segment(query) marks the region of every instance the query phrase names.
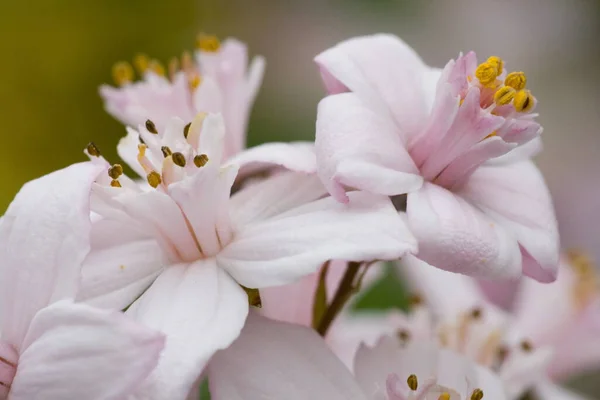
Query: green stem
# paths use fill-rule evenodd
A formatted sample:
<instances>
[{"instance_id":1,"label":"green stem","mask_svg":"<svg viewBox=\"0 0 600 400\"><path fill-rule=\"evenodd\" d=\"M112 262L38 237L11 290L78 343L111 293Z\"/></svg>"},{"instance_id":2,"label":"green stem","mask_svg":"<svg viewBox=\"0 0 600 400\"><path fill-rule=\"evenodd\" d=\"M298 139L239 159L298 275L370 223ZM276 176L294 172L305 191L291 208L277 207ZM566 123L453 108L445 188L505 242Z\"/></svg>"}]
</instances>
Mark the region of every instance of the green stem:
<instances>
[{"instance_id":1,"label":"green stem","mask_svg":"<svg viewBox=\"0 0 600 400\"><path fill-rule=\"evenodd\" d=\"M355 290L355 285L356 277L361 269L361 262L349 262L346 270L332 301L326 311L323 315L316 329L319 334L324 337L332 323L340 312Z\"/></svg>"}]
</instances>

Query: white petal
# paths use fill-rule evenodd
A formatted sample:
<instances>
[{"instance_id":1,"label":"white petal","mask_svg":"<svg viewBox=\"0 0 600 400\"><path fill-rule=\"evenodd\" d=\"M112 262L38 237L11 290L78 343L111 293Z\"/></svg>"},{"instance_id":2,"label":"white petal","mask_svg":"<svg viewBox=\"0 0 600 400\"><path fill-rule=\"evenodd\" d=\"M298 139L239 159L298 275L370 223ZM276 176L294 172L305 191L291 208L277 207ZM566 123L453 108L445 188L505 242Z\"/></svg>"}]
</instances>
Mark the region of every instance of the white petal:
<instances>
[{"instance_id":1,"label":"white petal","mask_svg":"<svg viewBox=\"0 0 600 400\"><path fill-rule=\"evenodd\" d=\"M159 365L137 393L137 398L146 400L183 399L187 396L209 359L217 350L225 348L238 336L242 328L248 312L248 301L246 292L210 259L196 262L190 265L182 264L168 267L142 297L128 309L126 314L150 327L164 332L167 336L166 346L159 361Z\"/></svg>"},{"instance_id":2,"label":"white petal","mask_svg":"<svg viewBox=\"0 0 600 400\"><path fill-rule=\"evenodd\" d=\"M160 352L164 345L164 336L135 323L119 312L106 312L84 305L61 301L42 310L34 318L25 340L16 375L11 388L10 400L29 400L38 398L43 393L43 400L83 399L96 400L121 399L132 392L156 366Z\"/></svg>"},{"instance_id":3,"label":"white petal","mask_svg":"<svg viewBox=\"0 0 600 400\"><path fill-rule=\"evenodd\" d=\"M227 349L217 353L209 365L209 381L212 400L251 400L274 399L297 400L317 399L338 400L366 400L350 373L328 348L323 340L313 331L304 327L270 320L251 313L239 338Z\"/></svg>"},{"instance_id":4,"label":"white petal","mask_svg":"<svg viewBox=\"0 0 600 400\"><path fill-rule=\"evenodd\" d=\"M307 173L314 173L316 170L316 160L314 150L314 144L310 142L302 142L280 143L273 142L256 146L241 152L229 159L228 163L236 164L240 166L240 174L246 176L258 173L269 168L282 167L289 170Z\"/></svg>"},{"instance_id":5,"label":"white petal","mask_svg":"<svg viewBox=\"0 0 600 400\"><path fill-rule=\"evenodd\" d=\"M303 276L315 272L326 260L335 259L353 261L366 261L396 259L408 252L416 251L416 244L411 234L406 227L402 218L394 209L389 198L360 192L354 192L350 194L351 201L347 204L340 204L330 197L318 200L263 221L248 225L235 234L234 239L217 257L218 263L227 269L236 280L247 287L263 287L288 283Z\"/></svg>"}]
</instances>

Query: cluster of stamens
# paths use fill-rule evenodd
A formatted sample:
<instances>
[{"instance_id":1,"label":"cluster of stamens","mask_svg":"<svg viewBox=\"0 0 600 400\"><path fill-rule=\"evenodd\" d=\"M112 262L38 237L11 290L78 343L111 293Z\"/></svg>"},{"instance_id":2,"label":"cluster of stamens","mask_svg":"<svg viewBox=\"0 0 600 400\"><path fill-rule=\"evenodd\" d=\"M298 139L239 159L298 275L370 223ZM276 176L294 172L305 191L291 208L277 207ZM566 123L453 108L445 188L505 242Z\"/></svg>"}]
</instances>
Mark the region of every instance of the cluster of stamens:
<instances>
[{"instance_id":1,"label":"cluster of stamens","mask_svg":"<svg viewBox=\"0 0 600 400\"><path fill-rule=\"evenodd\" d=\"M168 77L172 80L179 71L183 71L186 75L190 90L196 89L202 83L202 78L195 65L191 53L187 51L182 54L181 58L174 57L167 63L167 68L158 60L149 58L147 55L141 53L136 55L133 60L133 65L126 61L117 62L112 69L112 74L114 82L119 86L124 86L134 81L136 71L140 78L143 78L148 71L160 76L166 77L168 72ZM205 52L218 52L220 48L220 40L215 36L201 33L197 37L196 46L198 50Z\"/></svg>"},{"instance_id":2,"label":"cluster of stamens","mask_svg":"<svg viewBox=\"0 0 600 400\"><path fill-rule=\"evenodd\" d=\"M507 105L512 103L514 110L520 113L525 113L531 111L535 103L535 99L529 90L525 89L527 81L526 75L522 72L511 72L502 81L497 78L504 72L504 63L502 59L496 56L492 56L478 66L475 71L475 76L482 88L493 90L493 101L496 105L501 106Z\"/></svg>"},{"instance_id":3,"label":"cluster of stamens","mask_svg":"<svg viewBox=\"0 0 600 400\"><path fill-rule=\"evenodd\" d=\"M419 384L417 376L414 373L408 376L406 381L409 389L413 392L416 392L419 388ZM470 395L469 400L482 400L484 396L483 390L477 388L472 391ZM443 392L439 395L438 400L450 400L452 395L448 392ZM427 390L425 390L423 395L427 394ZM421 396L417 398L421 399Z\"/></svg>"}]
</instances>

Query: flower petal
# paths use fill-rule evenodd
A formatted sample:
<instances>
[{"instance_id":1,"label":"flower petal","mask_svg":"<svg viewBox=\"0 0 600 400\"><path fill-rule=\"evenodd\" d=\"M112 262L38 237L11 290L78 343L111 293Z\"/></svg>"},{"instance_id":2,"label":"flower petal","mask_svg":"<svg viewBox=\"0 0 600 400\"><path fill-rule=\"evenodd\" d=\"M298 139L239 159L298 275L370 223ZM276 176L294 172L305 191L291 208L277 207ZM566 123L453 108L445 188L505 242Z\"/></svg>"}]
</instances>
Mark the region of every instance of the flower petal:
<instances>
[{"instance_id":1,"label":"flower petal","mask_svg":"<svg viewBox=\"0 0 600 400\"><path fill-rule=\"evenodd\" d=\"M378 34L376 35L353 38L340 43L318 55L315 59L321 70L327 72L325 81L330 83L327 88L331 88L331 77L335 77L342 85L348 88L374 109L392 117L405 139L419 132L427 118L428 108L424 87L428 86L426 80L432 78L428 68L412 48L393 35Z\"/></svg>"},{"instance_id":2,"label":"flower petal","mask_svg":"<svg viewBox=\"0 0 600 400\"><path fill-rule=\"evenodd\" d=\"M407 213L409 224L419 243L419 258L434 266L448 271L461 273L477 277L501 278L518 277L521 272L521 258L518 245L514 237L505 229L462 197L431 183L425 183L421 190L408 194Z\"/></svg>"},{"instance_id":3,"label":"flower petal","mask_svg":"<svg viewBox=\"0 0 600 400\"><path fill-rule=\"evenodd\" d=\"M27 400L39 397L41 392L45 400L60 400L71 398L97 400L121 399L130 394L155 367L164 344L164 336L135 323L118 312L106 312L84 305L61 301L49 306L38 313L33 320L24 342L16 376L11 387L10 398L16 400Z\"/></svg>"},{"instance_id":4,"label":"flower petal","mask_svg":"<svg viewBox=\"0 0 600 400\"><path fill-rule=\"evenodd\" d=\"M529 160L518 163L493 167L482 167L474 173L460 192L461 195L468 199L492 219L507 230L516 238L522 248L523 258L523 272L534 279L544 282L551 282L555 280L557 275L559 254L559 239L556 219L548 189L539 170Z\"/></svg>"},{"instance_id":5,"label":"flower petal","mask_svg":"<svg viewBox=\"0 0 600 400\"><path fill-rule=\"evenodd\" d=\"M570 390L566 389L548 381L541 383L537 384L534 390L534 392L536 399L543 400L588 400L589 398L578 394Z\"/></svg>"},{"instance_id":6,"label":"flower petal","mask_svg":"<svg viewBox=\"0 0 600 400\"><path fill-rule=\"evenodd\" d=\"M331 197L315 201L263 221L248 225L236 233L233 241L218 254L217 261L239 282L246 287L257 288L288 283L315 271L326 261L333 259L352 261L364 261L396 259L408 252L416 252L416 245L402 218L395 210L387 197L377 196L362 192L350 192L351 203L347 204L339 204Z\"/></svg>"},{"instance_id":7,"label":"flower petal","mask_svg":"<svg viewBox=\"0 0 600 400\"><path fill-rule=\"evenodd\" d=\"M77 296L77 301L86 303L97 307L120 310L126 308L144 292L168 263L164 253L154 239L135 230L129 225L110 220L101 220L93 223L91 236L92 250L83 264L81 287Z\"/></svg>"},{"instance_id":8,"label":"flower petal","mask_svg":"<svg viewBox=\"0 0 600 400\"><path fill-rule=\"evenodd\" d=\"M78 288L82 263L90 249L90 190L92 183L103 169L101 166L87 162L70 166L25 184L12 202L4 216L0 225L0 270L2 278L2 310L1 314L2 339L9 342L18 350L31 320L40 309L58 300L74 297Z\"/></svg>"},{"instance_id":9,"label":"flower petal","mask_svg":"<svg viewBox=\"0 0 600 400\"><path fill-rule=\"evenodd\" d=\"M319 103L315 143L319 176L330 193L340 201L347 201L347 197L344 193L344 186L386 195L402 194L418 189L423 181L417 169L407 151L393 123L365 106L359 97L352 93L345 93L327 97Z\"/></svg>"},{"instance_id":10,"label":"flower petal","mask_svg":"<svg viewBox=\"0 0 600 400\"><path fill-rule=\"evenodd\" d=\"M214 400L249 400L272 399L300 400L313 399L344 400L366 400L350 373L327 347L322 339L313 331L304 327L270 320L251 313L241 335L228 349L218 352L209 364L209 380L211 395Z\"/></svg>"},{"instance_id":11,"label":"flower petal","mask_svg":"<svg viewBox=\"0 0 600 400\"><path fill-rule=\"evenodd\" d=\"M141 298L129 308L126 314L150 327L164 332L167 336L166 346L159 361L159 365L137 393L139 399L149 400L182 399L187 396L211 356L218 350L228 347L232 341L236 339L242 328L248 312L248 301L246 293L226 272L216 266L214 260L208 259L189 264L181 264L168 267Z\"/></svg>"}]
</instances>

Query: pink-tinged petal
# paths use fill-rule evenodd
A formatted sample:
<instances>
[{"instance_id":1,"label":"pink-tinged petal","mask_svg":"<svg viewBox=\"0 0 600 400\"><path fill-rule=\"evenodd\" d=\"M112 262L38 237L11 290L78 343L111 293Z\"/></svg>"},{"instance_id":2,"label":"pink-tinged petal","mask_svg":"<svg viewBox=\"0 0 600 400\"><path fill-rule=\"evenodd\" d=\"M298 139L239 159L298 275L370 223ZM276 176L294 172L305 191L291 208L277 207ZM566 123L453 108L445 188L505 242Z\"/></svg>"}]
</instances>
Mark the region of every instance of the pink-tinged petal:
<instances>
[{"instance_id":1,"label":"pink-tinged petal","mask_svg":"<svg viewBox=\"0 0 600 400\"><path fill-rule=\"evenodd\" d=\"M532 162L525 161L519 163L502 166L479 168L466 183L460 193L482 211L516 238L522 248L523 258L523 271L526 275L543 282L550 282L555 281L558 269L559 247L559 241L557 224L549 192L540 172Z\"/></svg>"},{"instance_id":2,"label":"pink-tinged petal","mask_svg":"<svg viewBox=\"0 0 600 400\"><path fill-rule=\"evenodd\" d=\"M493 304L505 310L512 310L516 294L520 284L520 281L496 280L484 280L482 279L477 282L486 299Z\"/></svg>"},{"instance_id":3,"label":"pink-tinged petal","mask_svg":"<svg viewBox=\"0 0 600 400\"><path fill-rule=\"evenodd\" d=\"M277 167L281 167L285 169L297 172L310 173L315 173L317 168L316 163L314 144L310 142L294 142L290 143L266 143L246 150L234 156L228 160L228 163L240 165L240 175L246 176L258 173L262 171Z\"/></svg>"},{"instance_id":4,"label":"pink-tinged petal","mask_svg":"<svg viewBox=\"0 0 600 400\"><path fill-rule=\"evenodd\" d=\"M548 381L540 383L535 386L534 391L535 398L541 400L592 400L587 397L581 395L577 393L557 385Z\"/></svg>"},{"instance_id":5,"label":"pink-tinged petal","mask_svg":"<svg viewBox=\"0 0 600 400\"><path fill-rule=\"evenodd\" d=\"M332 85L331 76L335 77L340 83L355 93L372 108L394 119L401 132L402 138L408 138L422 129L429 108L424 95L423 87L428 76L424 73L430 69L422 61L416 52L398 38L391 35L379 34L375 35L353 38L340 43L318 55L315 59L321 70L327 72L323 79L330 84L326 85L339 93L340 85Z\"/></svg>"},{"instance_id":6,"label":"pink-tinged petal","mask_svg":"<svg viewBox=\"0 0 600 400\"><path fill-rule=\"evenodd\" d=\"M2 278L2 310L1 314L2 339L11 343L18 351L31 320L40 309L58 300L75 297L80 278L81 264L90 250L90 190L92 183L104 168L93 163L87 162L74 165L39 178L24 185L10 205L0 224L0 270Z\"/></svg>"},{"instance_id":7,"label":"pink-tinged petal","mask_svg":"<svg viewBox=\"0 0 600 400\"><path fill-rule=\"evenodd\" d=\"M521 255L515 238L505 229L462 197L432 183L425 183L421 190L408 194L407 210L408 222L419 243L419 258L434 266L448 271L461 273L477 277L500 278L518 277L521 273Z\"/></svg>"},{"instance_id":8,"label":"pink-tinged petal","mask_svg":"<svg viewBox=\"0 0 600 400\"><path fill-rule=\"evenodd\" d=\"M94 223L92 227L91 242L92 250L83 263L81 286L77 296L77 301L86 303L97 307L120 310L126 308L144 292L168 263L164 253L155 240L147 235L136 231L129 226L112 220L101 220Z\"/></svg>"},{"instance_id":9,"label":"pink-tinged petal","mask_svg":"<svg viewBox=\"0 0 600 400\"><path fill-rule=\"evenodd\" d=\"M214 77L210 76L201 77L202 82L194 92L192 97L193 107L197 112L216 113L222 112L224 108L224 96L218 83Z\"/></svg>"},{"instance_id":10,"label":"pink-tinged petal","mask_svg":"<svg viewBox=\"0 0 600 400\"><path fill-rule=\"evenodd\" d=\"M16 400L27 400L38 398L41 393L46 400L82 399L99 400L121 399L132 393L155 367L164 344L164 335L137 324L118 312L106 312L84 305L62 301L49 306L38 313L33 320L24 342L16 376L11 387L10 398Z\"/></svg>"},{"instance_id":11,"label":"pink-tinged petal","mask_svg":"<svg viewBox=\"0 0 600 400\"><path fill-rule=\"evenodd\" d=\"M509 345L509 352L501 366L499 371L499 375L505 383L507 393L511 398L516 399L520 398L529 389L546 377L546 370L552 359L553 353L552 347L537 347L530 351L523 351L520 344L505 343ZM522 341L522 338L517 339Z\"/></svg>"},{"instance_id":12,"label":"pink-tinged petal","mask_svg":"<svg viewBox=\"0 0 600 400\"><path fill-rule=\"evenodd\" d=\"M446 271L432 266L412 255L407 255L397 262L398 270L408 282L410 286L410 290L423 298L436 314L446 317L452 316L470 309L476 306L480 306L484 301L483 297L474 280L466 276Z\"/></svg>"},{"instance_id":13,"label":"pink-tinged petal","mask_svg":"<svg viewBox=\"0 0 600 400\"><path fill-rule=\"evenodd\" d=\"M282 172L266 179L251 183L233 195L230 202L230 212L233 223L238 227L242 227L250 223L267 219L320 198L326 196L326 190L316 175L308 175L291 172Z\"/></svg>"},{"instance_id":14,"label":"pink-tinged petal","mask_svg":"<svg viewBox=\"0 0 600 400\"><path fill-rule=\"evenodd\" d=\"M490 112L482 110L480 104L480 90L476 87L472 87L468 92L462 105L460 106L452 124L446 132L437 132L432 130L429 134L442 135L442 137L439 141L437 147L431 149L427 158L420 169L423 176L427 179L434 179L453 161L497 129L504 123L504 118L490 114Z\"/></svg>"},{"instance_id":15,"label":"pink-tinged petal","mask_svg":"<svg viewBox=\"0 0 600 400\"><path fill-rule=\"evenodd\" d=\"M258 288L289 283L303 276L314 272L326 261L332 259L359 261L386 260L399 258L406 253L416 251L416 243L404 223L403 219L395 210L387 197L377 196L362 192L353 192L349 194L351 200L349 204L340 204L330 197L312 202L266 220L248 225L237 232L233 240L217 257L218 263L222 266L239 282L247 287Z\"/></svg>"},{"instance_id":16,"label":"pink-tinged petal","mask_svg":"<svg viewBox=\"0 0 600 400\"><path fill-rule=\"evenodd\" d=\"M264 73L266 65L266 61L264 57L260 56L255 56L252 60L249 66L247 74L246 88L247 92L247 99L251 104L255 99L258 94L261 85L263 80Z\"/></svg>"},{"instance_id":17,"label":"pink-tinged petal","mask_svg":"<svg viewBox=\"0 0 600 400\"><path fill-rule=\"evenodd\" d=\"M417 169L407 151L393 123L367 107L355 93L345 93L327 97L319 103L315 144L319 176L330 193L340 201L348 201L344 191L344 186L386 195L402 194L418 189L422 182Z\"/></svg>"},{"instance_id":18,"label":"pink-tinged petal","mask_svg":"<svg viewBox=\"0 0 600 400\"><path fill-rule=\"evenodd\" d=\"M197 151L207 155L210 162L216 165L220 165L223 159L223 154L225 142L226 130L225 123L221 114L209 114L205 116L201 114L194 119L189 132L188 141L193 136L198 135L198 142Z\"/></svg>"},{"instance_id":19,"label":"pink-tinged petal","mask_svg":"<svg viewBox=\"0 0 600 400\"><path fill-rule=\"evenodd\" d=\"M208 259L187 265L181 264L168 267L158 278L145 294L127 310L126 314L152 328L164 332L167 337L166 346L160 357L159 365L136 393L136 399L153 400L182 399L187 396L211 356L218 350L228 347L238 336L244 324L248 311L248 301L246 293L226 272L216 266L214 260Z\"/></svg>"},{"instance_id":20,"label":"pink-tinged petal","mask_svg":"<svg viewBox=\"0 0 600 400\"><path fill-rule=\"evenodd\" d=\"M231 240L231 230L229 218L229 198L232 186L237 174L237 166L231 166L220 168L217 164L210 162L193 175L169 186L168 191L172 199L178 204L185 216L187 222L194 233L194 239L198 244L204 256L213 256Z\"/></svg>"},{"instance_id":21,"label":"pink-tinged petal","mask_svg":"<svg viewBox=\"0 0 600 400\"><path fill-rule=\"evenodd\" d=\"M522 145L517 147L506 154L502 156L492 159L487 162L487 165L497 165L510 164L528 160L534 157L542 151L543 147L542 141L540 137L537 137Z\"/></svg>"},{"instance_id":22,"label":"pink-tinged petal","mask_svg":"<svg viewBox=\"0 0 600 400\"><path fill-rule=\"evenodd\" d=\"M138 147L140 143L140 136L138 132L131 128L127 126L127 135L120 140L117 149L118 154L121 159L135 172L141 177L146 177L146 173L140 164L137 159L138 151Z\"/></svg>"},{"instance_id":23,"label":"pink-tinged petal","mask_svg":"<svg viewBox=\"0 0 600 400\"><path fill-rule=\"evenodd\" d=\"M342 400L367 400L350 373L328 348L325 343L314 331L304 327L270 320L251 313L239 338L227 349L217 353L209 364L209 380L211 396L214 400L249 400L272 399L300 400L313 399Z\"/></svg>"},{"instance_id":24,"label":"pink-tinged petal","mask_svg":"<svg viewBox=\"0 0 600 400\"><path fill-rule=\"evenodd\" d=\"M543 129L540 124L534 121L525 119L510 119L497 131L497 135L507 142L522 145L532 140L537 137L542 133Z\"/></svg>"}]
</instances>

